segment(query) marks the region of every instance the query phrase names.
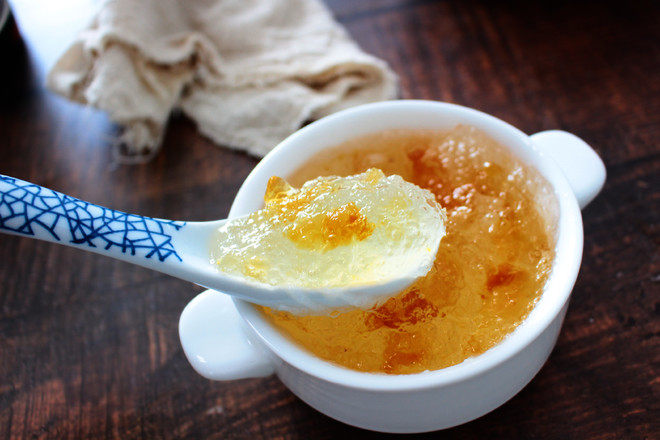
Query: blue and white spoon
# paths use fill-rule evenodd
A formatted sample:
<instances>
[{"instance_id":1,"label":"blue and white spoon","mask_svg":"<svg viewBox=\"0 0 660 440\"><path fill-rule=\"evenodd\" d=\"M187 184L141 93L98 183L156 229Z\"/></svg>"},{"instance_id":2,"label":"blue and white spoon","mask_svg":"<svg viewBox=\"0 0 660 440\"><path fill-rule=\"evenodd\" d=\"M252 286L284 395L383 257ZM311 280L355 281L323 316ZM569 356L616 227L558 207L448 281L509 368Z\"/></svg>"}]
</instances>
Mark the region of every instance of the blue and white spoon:
<instances>
[{"instance_id":1,"label":"blue and white spoon","mask_svg":"<svg viewBox=\"0 0 660 440\"><path fill-rule=\"evenodd\" d=\"M188 222L159 219L121 212L78 199L38 185L0 174L0 232L53 242L97 253L151 269L258 304L282 310L313 312L365 305L365 297L374 304L408 287L420 274L392 272L378 283L325 288L308 288L293 286L275 286L221 272L210 261L209 252L214 233L228 220L201 222Z\"/></svg>"}]
</instances>

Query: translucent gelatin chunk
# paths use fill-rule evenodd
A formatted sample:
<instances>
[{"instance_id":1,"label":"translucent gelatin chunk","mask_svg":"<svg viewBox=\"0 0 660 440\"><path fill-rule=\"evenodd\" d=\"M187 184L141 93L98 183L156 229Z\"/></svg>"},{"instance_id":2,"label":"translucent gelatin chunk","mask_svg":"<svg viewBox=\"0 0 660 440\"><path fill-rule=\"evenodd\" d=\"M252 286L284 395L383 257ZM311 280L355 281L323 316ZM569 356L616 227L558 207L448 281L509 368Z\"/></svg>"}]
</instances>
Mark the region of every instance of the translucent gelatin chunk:
<instances>
[{"instance_id":1,"label":"translucent gelatin chunk","mask_svg":"<svg viewBox=\"0 0 660 440\"><path fill-rule=\"evenodd\" d=\"M379 169L370 169L360 174L346 177L321 177L307 182L299 189L294 188L281 178L273 176L268 183L265 195L265 207L249 216L229 221L218 231L211 257L221 271L250 278L273 285L307 287L336 287L378 283L401 276L417 278L427 273L433 263L441 239L444 235L446 215L431 192L420 188L395 175L387 176Z\"/></svg>"}]
</instances>

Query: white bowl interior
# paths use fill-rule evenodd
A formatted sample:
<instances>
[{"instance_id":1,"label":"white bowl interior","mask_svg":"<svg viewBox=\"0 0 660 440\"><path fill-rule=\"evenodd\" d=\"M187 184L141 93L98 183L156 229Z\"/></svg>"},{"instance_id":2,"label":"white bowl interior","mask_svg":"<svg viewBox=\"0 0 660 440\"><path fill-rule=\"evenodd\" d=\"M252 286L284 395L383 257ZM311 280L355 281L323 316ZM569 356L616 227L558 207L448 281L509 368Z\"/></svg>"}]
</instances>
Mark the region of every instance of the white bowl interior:
<instances>
[{"instance_id":1,"label":"white bowl interior","mask_svg":"<svg viewBox=\"0 0 660 440\"><path fill-rule=\"evenodd\" d=\"M428 101L408 101L404 100L370 104L343 111L306 126L285 140L261 161L241 186L228 217L241 216L261 208L267 180L271 175L288 176L320 151L340 144L355 137L390 129L449 129L459 124L472 125L483 131L507 148L525 163L534 167L550 182L558 203L558 211L555 262L542 296L530 314L504 341L480 355L448 368L407 375L392 375L358 372L324 361L300 347L278 331L250 304L236 300L238 310L267 346L284 361L314 376L350 387L370 390L391 391L441 385L467 378L493 367L519 351L536 338L558 314L568 299L578 273L582 252L582 224L580 211L569 185L558 166L535 149L528 136L512 126L490 115L458 105Z\"/></svg>"}]
</instances>

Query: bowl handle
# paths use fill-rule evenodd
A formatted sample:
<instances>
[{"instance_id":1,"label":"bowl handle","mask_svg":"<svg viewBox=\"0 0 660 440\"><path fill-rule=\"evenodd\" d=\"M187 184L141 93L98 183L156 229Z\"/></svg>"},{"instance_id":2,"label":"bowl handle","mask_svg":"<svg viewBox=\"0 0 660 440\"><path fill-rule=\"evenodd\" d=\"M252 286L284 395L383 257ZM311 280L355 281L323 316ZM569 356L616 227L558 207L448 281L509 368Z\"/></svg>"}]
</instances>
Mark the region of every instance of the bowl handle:
<instances>
[{"instance_id":1,"label":"bowl handle","mask_svg":"<svg viewBox=\"0 0 660 440\"><path fill-rule=\"evenodd\" d=\"M532 141L541 153L550 157L557 163L567 179L576 197L581 210L587 206L601 190L606 178L606 171L604 163L598 155L585 141L570 133L559 130L548 130L531 135Z\"/></svg>"},{"instance_id":2,"label":"bowl handle","mask_svg":"<svg viewBox=\"0 0 660 440\"><path fill-rule=\"evenodd\" d=\"M233 380L268 376L274 372L273 364L265 349L251 341L245 331L243 322L230 296L211 290L207 290L198 295L186 306L181 315L179 323L179 335L184 352L191 365L200 375L213 380Z\"/></svg>"}]
</instances>

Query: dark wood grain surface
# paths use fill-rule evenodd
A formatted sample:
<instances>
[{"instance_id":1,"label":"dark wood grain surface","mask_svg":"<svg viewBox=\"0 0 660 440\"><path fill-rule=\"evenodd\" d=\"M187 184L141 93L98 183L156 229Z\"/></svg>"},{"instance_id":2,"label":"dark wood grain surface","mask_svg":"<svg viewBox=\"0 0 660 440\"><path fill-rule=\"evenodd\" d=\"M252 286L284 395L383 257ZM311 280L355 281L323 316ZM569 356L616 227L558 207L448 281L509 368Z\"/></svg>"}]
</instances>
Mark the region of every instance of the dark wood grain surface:
<instances>
[{"instance_id":1,"label":"dark wood grain surface","mask_svg":"<svg viewBox=\"0 0 660 440\"><path fill-rule=\"evenodd\" d=\"M608 181L601 195L584 211L585 245L583 264L559 343L541 373L520 394L494 412L463 426L426 436L442 438L627 439L660 438L660 211L660 14L656 1L589 2L370 0L331 0L329 5L363 48L387 60L401 76L402 97L435 99L471 106L493 114L530 133L559 127L583 137L600 153L608 168ZM134 266L55 245L4 235L0 237L0 438L203 438L236 439L382 437L378 434L352 428L319 414L291 394L275 377L217 384L199 377L187 363L178 341L177 322L182 308L201 288ZM173 117L161 153L150 163L136 166L114 165L108 142L117 131L102 113L70 103L43 90L44 70L65 46L77 24L70 22L94 6L92 1L17 1L12 2L24 43L13 38L11 25L3 32L0 71L0 172L35 182L109 207L158 217L197 220L224 218L240 184L258 160L218 147L199 135L190 121Z\"/></svg>"}]
</instances>

